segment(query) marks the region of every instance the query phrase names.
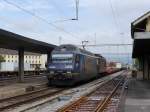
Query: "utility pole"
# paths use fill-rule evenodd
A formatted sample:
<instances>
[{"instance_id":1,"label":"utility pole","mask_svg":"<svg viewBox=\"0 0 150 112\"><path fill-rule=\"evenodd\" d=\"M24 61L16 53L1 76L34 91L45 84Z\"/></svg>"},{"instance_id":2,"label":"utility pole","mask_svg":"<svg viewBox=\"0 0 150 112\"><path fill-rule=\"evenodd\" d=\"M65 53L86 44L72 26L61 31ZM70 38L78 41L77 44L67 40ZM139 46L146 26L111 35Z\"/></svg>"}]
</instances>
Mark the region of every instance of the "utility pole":
<instances>
[{"instance_id":1,"label":"utility pole","mask_svg":"<svg viewBox=\"0 0 150 112\"><path fill-rule=\"evenodd\" d=\"M75 21L79 19L79 0L75 0L75 17L74 17L70 19L66 19L54 21L54 23L63 22L69 21L72 20L70 21L74 20L72 21L76 20Z\"/></svg>"},{"instance_id":2,"label":"utility pole","mask_svg":"<svg viewBox=\"0 0 150 112\"><path fill-rule=\"evenodd\" d=\"M120 40L123 45L124 43L124 33L122 32L120 33L121 39L122 40Z\"/></svg>"},{"instance_id":3,"label":"utility pole","mask_svg":"<svg viewBox=\"0 0 150 112\"><path fill-rule=\"evenodd\" d=\"M79 0L75 0L76 8L76 18L70 19L73 20L78 20L79 18L78 14L79 16Z\"/></svg>"},{"instance_id":4,"label":"utility pole","mask_svg":"<svg viewBox=\"0 0 150 112\"><path fill-rule=\"evenodd\" d=\"M96 32L94 35L94 40L95 38L94 43L96 46Z\"/></svg>"},{"instance_id":5,"label":"utility pole","mask_svg":"<svg viewBox=\"0 0 150 112\"><path fill-rule=\"evenodd\" d=\"M62 38L63 37L59 36L59 45L61 45Z\"/></svg>"},{"instance_id":6,"label":"utility pole","mask_svg":"<svg viewBox=\"0 0 150 112\"><path fill-rule=\"evenodd\" d=\"M79 0L76 0L76 20L78 20L78 16L79 8Z\"/></svg>"}]
</instances>

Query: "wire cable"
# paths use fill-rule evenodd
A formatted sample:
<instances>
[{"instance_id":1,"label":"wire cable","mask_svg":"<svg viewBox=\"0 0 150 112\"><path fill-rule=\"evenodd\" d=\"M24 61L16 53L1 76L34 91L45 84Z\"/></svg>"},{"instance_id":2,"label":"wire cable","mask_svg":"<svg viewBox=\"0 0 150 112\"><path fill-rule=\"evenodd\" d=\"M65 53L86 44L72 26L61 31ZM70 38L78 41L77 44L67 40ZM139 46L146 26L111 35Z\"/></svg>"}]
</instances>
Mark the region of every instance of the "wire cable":
<instances>
[{"instance_id":1,"label":"wire cable","mask_svg":"<svg viewBox=\"0 0 150 112\"><path fill-rule=\"evenodd\" d=\"M130 46L134 45L129 43L123 44L118 44L112 43L108 44L102 43L104 44L95 44L97 45L93 44L94 45L90 44L86 45L88 47L104 47L107 46L105 47L109 46L113 47L120 46ZM79 46L83 46L81 45L76 45Z\"/></svg>"},{"instance_id":2,"label":"wire cable","mask_svg":"<svg viewBox=\"0 0 150 112\"><path fill-rule=\"evenodd\" d=\"M5 2L8 4L9 4L25 12L38 19L53 27L58 30L63 32L77 39L78 37L71 33L67 31L60 27L59 27L52 23L43 18L42 17L35 14L21 7L20 6L13 3L7 0L2 0Z\"/></svg>"},{"instance_id":3,"label":"wire cable","mask_svg":"<svg viewBox=\"0 0 150 112\"><path fill-rule=\"evenodd\" d=\"M114 19L115 25L118 31L118 25L117 20L113 6L111 0L108 0L109 2L112 13Z\"/></svg>"}]
</instances>

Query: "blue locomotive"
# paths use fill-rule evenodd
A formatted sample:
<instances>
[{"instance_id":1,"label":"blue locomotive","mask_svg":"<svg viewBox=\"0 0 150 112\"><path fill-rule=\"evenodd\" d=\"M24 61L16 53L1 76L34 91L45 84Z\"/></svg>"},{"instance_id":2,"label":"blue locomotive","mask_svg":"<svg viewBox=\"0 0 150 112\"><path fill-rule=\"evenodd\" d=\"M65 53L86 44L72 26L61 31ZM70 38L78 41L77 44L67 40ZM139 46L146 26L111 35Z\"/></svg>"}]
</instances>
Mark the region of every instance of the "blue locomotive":
<instances>
[{"instance_id":1,"label":"blue locomotive","mask_svg":"<svg viewBox=\"0 0 150 112\"><path fill-rule=\"evenodd\" d=\"M52 52L51 56L51 60L49 64L48 65L48 69L49 73L48 78L49 82L51 85L62 86L69 86L74 85L82 81L86 81L96 77L101 73L105 72L106 68L106 62L105 58L100 55L96 55L83 49L81 49L77 47L74 45L66 44L68 45L62 45L55 48Z\"/></svg>"}]
</instances>

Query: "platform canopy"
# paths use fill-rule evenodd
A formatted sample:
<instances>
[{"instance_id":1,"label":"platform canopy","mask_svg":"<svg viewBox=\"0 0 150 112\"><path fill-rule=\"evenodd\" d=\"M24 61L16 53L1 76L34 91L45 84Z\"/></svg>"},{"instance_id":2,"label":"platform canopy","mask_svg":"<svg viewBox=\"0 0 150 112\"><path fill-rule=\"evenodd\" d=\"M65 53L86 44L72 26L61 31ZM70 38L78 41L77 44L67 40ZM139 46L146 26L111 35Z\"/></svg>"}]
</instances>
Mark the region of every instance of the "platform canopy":
<instances>
[{"instance_id":1,"label":"platform canopy","mask_svg":"<svg viewBox=\"0 0 150 112\"><path fill-rule=\"evenodd\" d=\"M2 29L0 29L0 47L3 48L15 50L22 49L24 49L24 51L34 52L37 53L46 54L52 51L56 46L56 45L49 44L47 43L32 39L16 34Z\"/></svg>"},{"instance_id":2,"label":"platform canopy","mask_svg":"<svg viewBox=\"0 0 150 112\"><path fill-rule=\"evenodd\" d=\"M19 82L24 82L24 53L25 51L37 53L43 54L47 54L47 63L50 59L51 50L52 51L56 46L56 45L49 44L47 43L32 39L16 34L2 29L0 29L0 48L3 48L10 49L18 51L19 59L19 64L18 62L19 68L18 70L19 74Z\"/></svg>"}]
</instances>

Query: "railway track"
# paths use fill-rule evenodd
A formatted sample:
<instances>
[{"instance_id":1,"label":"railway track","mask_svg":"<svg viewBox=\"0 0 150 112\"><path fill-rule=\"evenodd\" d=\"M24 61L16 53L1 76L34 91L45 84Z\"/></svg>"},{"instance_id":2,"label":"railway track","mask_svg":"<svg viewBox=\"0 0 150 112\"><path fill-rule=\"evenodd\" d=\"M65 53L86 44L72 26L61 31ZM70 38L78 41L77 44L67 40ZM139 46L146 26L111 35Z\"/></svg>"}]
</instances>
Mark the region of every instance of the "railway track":
<instances>
[{"instance_id":1,"label":"railway track","mask_svg":"<svg viewBox=\"0 0 150 112\"><path fill-rule=\"evenodd\" d=\"M14 82L18 81L18 77L17 76L13 76L11 77L6 77L0 78L0 84L4 85L2 84L4 83ZM29 79L33 79L38 78L36 79L41 78L46 78L46 75L45 74L41 74L39 75L26 75L25 74L24 79L28 80Z\"/></svg>"},{"instance_id":2,"label":"railway track","mask_svg":"<svg viewBox=\"0 0 150 112\"><path fill-rule=\"evenodd\" d=\"M4 72L0 71L0 81L4 81L7 80L5 81L10 80L17 80L18 76L18 72L16 71L2 71ZM46 76L46 72L48 71L44 70L41 70L39 71L24 71L24 78L37 77L39 77Z\"/></svg>"},{"instance_id":3,"label":"railway track","mask_svg":"<svg viewBox=\"0 0 150 112\"><path fill-rule=\"evenodd\" d=\"M122 86L125 80L125 73L122 73L124 74L118 76L104 84L100 86L94 91L87 95L82 97L78 100L69 105L66 106L58 110L57 112L116 112L120 101L121 92L122 90Z\"/></svg>"},{"instance_id":4,"label":"railway track","mask_svg":"<svg viewBox=\"0 0 150 112\"><path fill-rule=\"evenodd\" d=\"M52 96L57 94L65 90L66 89L60 88L46 88L36 91L31 92L21 95L17 96L4 99L1 99L0 102L0 111L4 111L4 110L16 107L26 103L30 103L38 100Z\"/></svg>"}]
</instances>

